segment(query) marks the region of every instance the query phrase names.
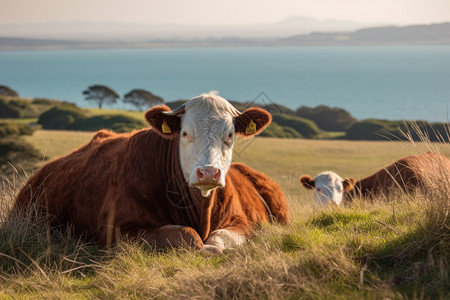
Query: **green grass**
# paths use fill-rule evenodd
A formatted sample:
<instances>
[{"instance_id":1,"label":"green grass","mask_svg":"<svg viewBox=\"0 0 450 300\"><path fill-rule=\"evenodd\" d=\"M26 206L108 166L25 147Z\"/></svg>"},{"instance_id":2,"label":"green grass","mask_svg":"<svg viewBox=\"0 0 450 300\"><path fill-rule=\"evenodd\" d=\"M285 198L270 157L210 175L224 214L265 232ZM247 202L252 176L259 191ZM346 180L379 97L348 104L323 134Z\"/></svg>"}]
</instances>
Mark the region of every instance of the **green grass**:
<instances>
[{"instance_id":1,"label":"green grass","mask_svg":"<svg viewBox=\"0 0 450 300\"><path fill-rule=\"evenodd\" d=\"M34 146L47 158L53 158L62 156L69 153L77 148L78 148L88 142L93 136L95 132L89 132L50 130L38 130L31 136L25 136L23 137L26 141Z\"/></svg>"},{"instance_id":2,"label":"green grass","mask_svg":"<svg viewBox=\"0 0 450 300\"><path fill-rule=\"evenodd\" d=\"M350 207L320 207L313 204L311 192L299 187L298 177L303 174L313 175L326 169L334 170L344 176L360 177L376 170L402 156L432 150L448 155L448 144L394 142L361 142L290 139L257 138L253 140L238 140L233 158L268 174L281 185L288 198L292 216L291 225L260 225L253 239L243 246L220 255L209 255L187 249L157 251L144 243L125 241L113 249L105 250L66 234L49 234L44 223L6 221L8 210L22 181L18 178L3 182L0 198L0 298L7 298L136 299L149 298L176 299L185 298L350 299L437 299L450 297L450 272L448 266L450 248L449 193L447 185L436 183L436 189L425 195L420 193L400 194L390 203L379 200L370 203L357 201ZM88 141L94 133L37 131L28 141L51 157L61 156Z\"/></svg>"},{"instance_id":3,"label":"green grass","mask_svg":"<svg viewBox=\"0 0 450 300\"><path fill-rule=\"evenodd\" d=\"M21 124L36 124L38 120L38 118L18 118L16 119L2 118L1 121L9 122L13 122Z\"/></svg>"},{"instance_id":4,"label":"green grass","mask_svg":"<svg viewBox=\"0 0 450 300\"><path fill-rule=\"evenodd\" d=\"M123 115L127 116L132 117L140 121L144 120L144 116L145 112L133 111L126 110L112 109L106 109L90 108L86 108L86 110L87 110L94 115Z\"/></svg>"}]
</instances>

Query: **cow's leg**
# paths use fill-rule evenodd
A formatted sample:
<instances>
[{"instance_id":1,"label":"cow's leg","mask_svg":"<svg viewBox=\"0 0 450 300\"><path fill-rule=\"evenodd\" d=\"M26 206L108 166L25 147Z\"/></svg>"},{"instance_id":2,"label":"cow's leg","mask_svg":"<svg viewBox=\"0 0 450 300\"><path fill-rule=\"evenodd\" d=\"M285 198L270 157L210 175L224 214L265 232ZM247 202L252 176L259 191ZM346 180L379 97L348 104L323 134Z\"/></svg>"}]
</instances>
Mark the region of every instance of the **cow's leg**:
<instances>
[{"instance_id":1,"label":"cow's leg","mask_svg":"<svg viewBox=\"0 0 450 300\"><path fill-rule=\"evenodd\" d=\"M203 241L195 230L191 227L176 225L166 225L161 227L153 229L145 228L135 228L128 230L120 230L120 227L111 226L109 227L105 227L100 236L100 240L104 245L108 247L118 240L120 240L122 235L127 235L130 237L140 238L154 245L158 248L191 247L198 249L203 249Z\"/></svg>"},{"instance_id":2,"label":"cow's leg","mask_svg":"<svg viewBox=\"0 0 450 300\"><path fill-rule=\"evenodd\" d=\"M242 234L237 232L232 229L219 229L212 232L209 236L205 242L202 250L206 251L215 252L221 252L226 249L236 247L241 245L246 242L246 237Z\"/></svg>"},{"instance_id":3,"label":"cow's leg","mask_svg":"<svg viewBox=\"0 0 450 300\"><path fill-rule=\"evenodd\" d=\"M141 236L141 237L149 242L153 243L159 248L186 247L193 247L197 249L203 249L203 242L199 235L193 228L185 226L175 225L166 225L159 228L151 230L145 230Z\"/></svg>"}]
</instances>

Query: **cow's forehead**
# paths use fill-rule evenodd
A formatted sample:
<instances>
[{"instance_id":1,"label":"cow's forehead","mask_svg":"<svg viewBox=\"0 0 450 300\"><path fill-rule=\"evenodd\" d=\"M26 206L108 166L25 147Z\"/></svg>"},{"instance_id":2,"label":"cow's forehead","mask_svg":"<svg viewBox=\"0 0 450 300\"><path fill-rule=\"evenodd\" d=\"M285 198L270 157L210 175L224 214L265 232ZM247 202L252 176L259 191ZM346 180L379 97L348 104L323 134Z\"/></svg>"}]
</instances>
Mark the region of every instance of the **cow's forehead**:
<instances>
[{"instance_id":1,"label":"cow's forehead","mask_svg":"<svg viewBox=\"0 0 450 300\"><path fill-rule=\"evenodd\" d=\"M185 103L186 113L188 115L192 114L205 117L205 116L230 118L239 116L239 111L232 106L227 100L221 97L214 92L210 92L209 94L204 94L194 98Z\"/></svg>"},{"instance_id":2,"label":"cow's forehead","mask_svg":"<svg viewBox=\"0 0 450 300\"><path fill-rule=\"evenodd\" d=\"M337 174L333 172L329 171L328 171L320 173L316 176L315 181L319 183L326 184L335 184L342 183L343 179Z\"/></svg>"}]
</instances>

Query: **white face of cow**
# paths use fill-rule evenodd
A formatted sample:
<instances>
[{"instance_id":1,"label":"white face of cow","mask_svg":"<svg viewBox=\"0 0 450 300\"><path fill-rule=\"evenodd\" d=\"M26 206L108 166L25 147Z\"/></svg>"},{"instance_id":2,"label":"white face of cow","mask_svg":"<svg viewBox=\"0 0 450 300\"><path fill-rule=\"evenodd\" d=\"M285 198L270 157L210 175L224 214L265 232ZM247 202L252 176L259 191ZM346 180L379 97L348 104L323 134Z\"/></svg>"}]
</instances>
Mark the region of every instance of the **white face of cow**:
<instances>
[{"instance_id":1,"label":"white face of cow","mask_svg":"<svg viewBox=\"0 0 450 300\"><path fill-rule=\"evenodd\" d=\"M340 205L343 199L345 192L350 190L353 188L354 180L350 178L344 180L337 174L328 170L317 175L313 181L310 176L306 175L300 177L300 181L305 187L310 188L314 188L314 199L317 203L322 204L326 204L335 203L336 205Z\"/></svg>"},{"instance_id":2,"label":"white face of cow","mask_svg":"<svg viewBox=\"0 0 450 300\"><path fill-rule=\"evenodd\" d=\"M314 181L315 185L314 198L317 203L326 204L333 202L338 205L342 202L344 190L343 187L343 180L340 176L333 172L324 172L317 175Z\"/></svg>"},{"instance_id":3,"label":"white face of cow","mask_svg":"<svg viewBox=\"0 0 450 300\"><path fill-rule=\"evenodd\" d=\"M202 196L208 196L212 189L225 186L225 178L232 160L232 153L235 137L235 127L233 122L234 118L238 116L238 112L224 99L218 96L213 97L201 97L193 99L186 104L186 112L181 116L180 159L181 165L185 179L190 185L199 188L202 192Z\"/></svg>"},{"instance_id":4,"label":"white face of cow","mask_svg":"<svg viewBox=\"0 0 450 300\"><path fill-rule=\"evenodd\" d=\"M241 113L237 110L226 100L212 92L192 99L187 102L181 107L173 111L169 111L168 107L163 106L155 107L147 111L146 116L148 122L164 137L171 138L179 134L179 155L181 167L185 179L188 184L201 190L203 196L207 197L215 187L225 187L225 178L232 161L232 152L236 134L247 137L260 133L271 121L270 113L258 108L250 108Z\"/></svg>"}]
</instances>

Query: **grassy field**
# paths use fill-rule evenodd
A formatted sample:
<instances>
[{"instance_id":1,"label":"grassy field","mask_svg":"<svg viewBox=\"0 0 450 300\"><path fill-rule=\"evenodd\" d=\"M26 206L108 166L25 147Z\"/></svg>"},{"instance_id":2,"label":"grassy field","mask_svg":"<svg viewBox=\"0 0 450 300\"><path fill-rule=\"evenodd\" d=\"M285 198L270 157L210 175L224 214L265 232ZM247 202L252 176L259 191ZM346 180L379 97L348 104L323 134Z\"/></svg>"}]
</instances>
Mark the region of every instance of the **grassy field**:
<instances>
[{"instance_id":1,"label":"grassy field","mask_svg":"<svg viewBox=\"0 0 450 300\"><path fill-rule=\"evenodd\" d=\"M130 117L132 117L138 120L144 120L144 116L145 112L134 111L126 110L111 109L107 109L101 108L103 109L93 108L87 108L88 111L94 115L114 115L118 114L123 115Z\"/></svg>"},{"instance_id":2,"label":"grassy field","mask_svg":"<svg viewBox=\"0 0 450 300\"><path fill-rule=\"evenodd\" d=\"M85 299L200 298L333 299L444 299L450 296L449 266L450 232L448 182L437 183L435 190L425 195L420 193L396 195L393 202L375 201L370 203L358 201L351 207L320 207L313 204L311 192L300 188L298 177L303 174L315 175L324 170L333 170L344 176L357 178L367 175L402 156L433 150L449 156L450 150L446 144L395 142L364 142L258 138L250 140L238 140L235 146L234 160L242 162L268 174L281 185L289 200L292 217L291 225L263 225L259 227L253 239L243 247L228 251L221 255L208 255L187 249L157 251L145 243L123 242L113 249L99 249L94 245L64 234L51 234L43 224L32 223L26 220L6 220L8 208L21 184L20 180L3 182L0 202L0 298L62 298ZM28 140L49 157L61 156L87 142L94 133L38 131Z\"/></svg>"},{"instance_id":3,"label":"grassy field","mask_svg":"<svg viewBox=\"0 0 450 300\"><path fill-rule=\"evenodd\" d=\"M91 139L95 132L64 131L56 130L53 131L49 130L38 130L31 136L24 136L23 138L28 142L34 146L43 154L46 159L49 159L65 155L69 153L73 150L81 146L86 143Z\"/></svg>"},{"instance_id":4,"label":"grassy field","mask_svg":"<svg viewBox=\"0 0 450 300\"><path fill-rule=\"evenodd\" d=\"M450 157L450 150L446 144L440 144L420 143L412 144L408 142L389 141L385 142L326 140L259 138L249 139L241 139L236 141L233 157L234 161L246 163L254 168L267 174L276 180L287 194L291 196L298 195L299 189L298 178L305 173L313 176L324 170L332 170L338 173L343 177L352 177L356 179L369 174L403 156L428 151L437 151ZM43 153L47 159L62 156L88 142L93 136L93 132L58 131L44 130L39 130L31 136L24 136L25 140L30 143Z\"/></svg>"}]
</instances>

